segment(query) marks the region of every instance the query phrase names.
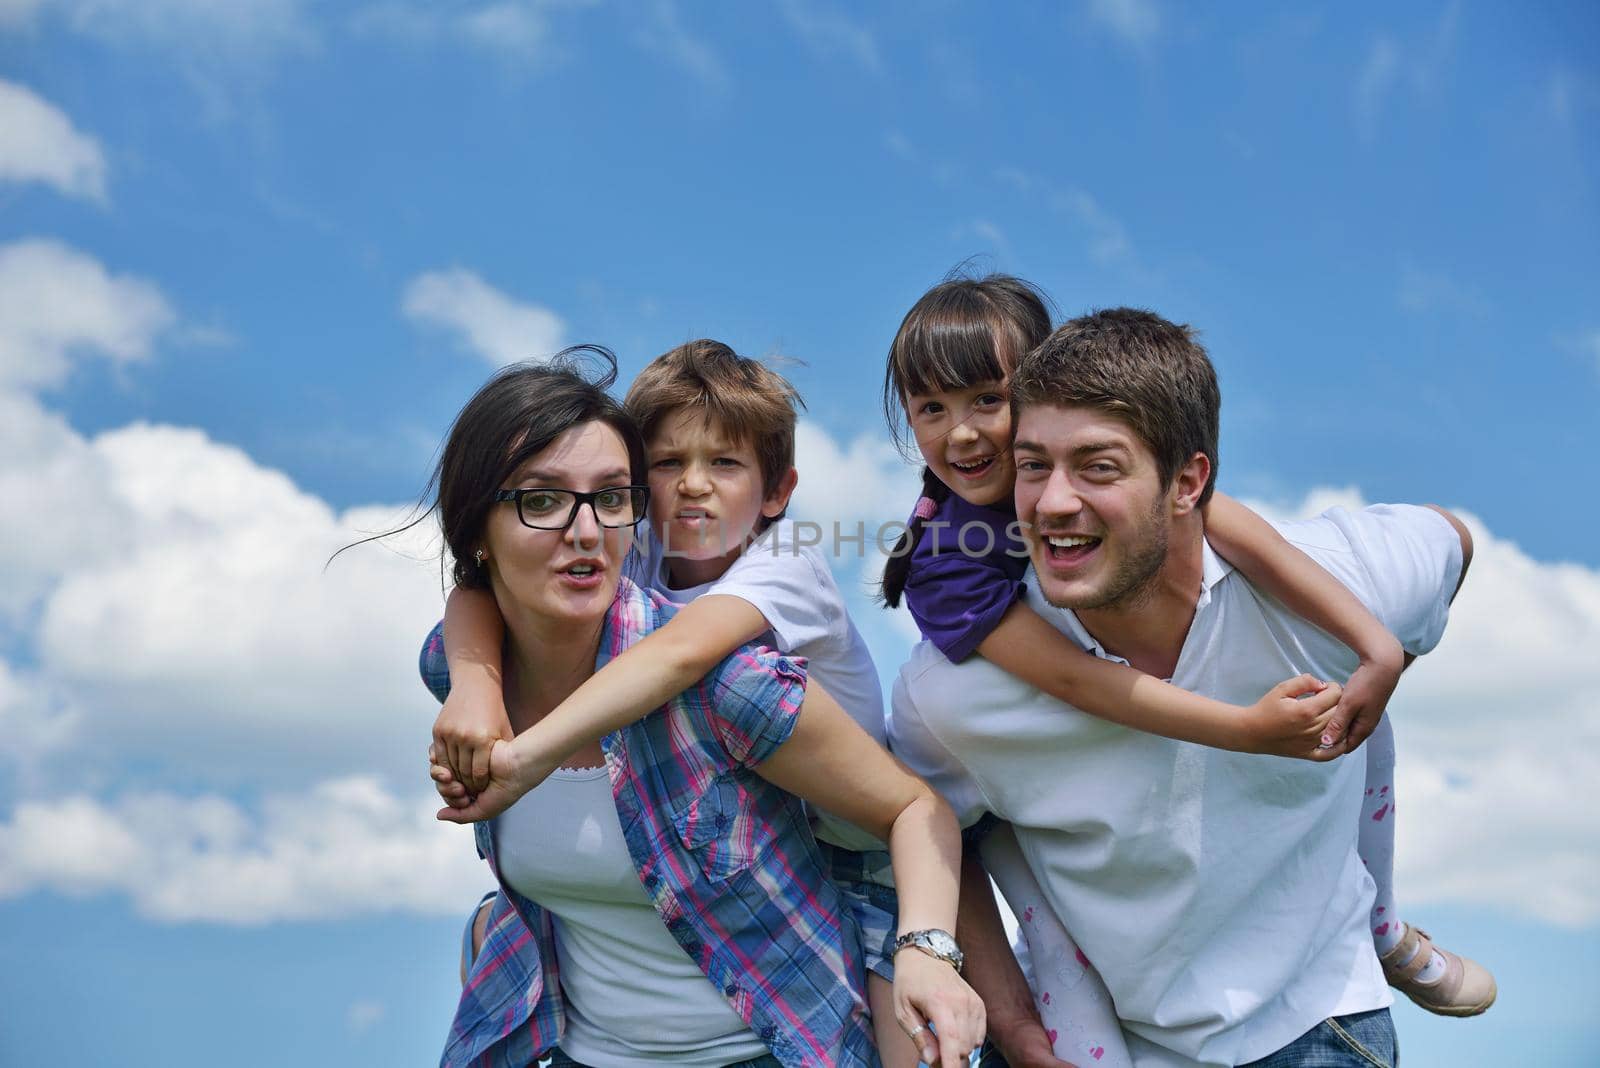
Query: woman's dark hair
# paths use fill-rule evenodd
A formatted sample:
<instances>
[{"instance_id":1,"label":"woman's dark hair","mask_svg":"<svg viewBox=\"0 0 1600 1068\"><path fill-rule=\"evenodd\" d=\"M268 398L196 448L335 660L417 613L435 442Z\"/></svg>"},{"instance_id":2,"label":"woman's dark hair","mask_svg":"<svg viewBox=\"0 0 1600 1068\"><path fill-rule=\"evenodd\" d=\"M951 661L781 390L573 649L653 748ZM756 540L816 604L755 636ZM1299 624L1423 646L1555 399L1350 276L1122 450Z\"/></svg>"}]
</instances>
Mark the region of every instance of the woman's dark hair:
<instances>
[{"instance_id":1,"label":"woman's dark hair","mask_svg":"<svg viewBox=\"0 0 1600 1068\"><path fill-rule=\"evenodd\" d=\"M616 430L628 452L632 484L646 485L648 474L645 443L632 417L606 391L617 378L617 362L611 350L595 345L577 345L561 351L547 361L514 364L500 370L480 388L456 416L419 503L420 515L397 528L339 548L334 557L351 547L406 531L438 511L447 558L453 558L452 577L457 586L487 589L487 576L473 555L480 546L495 492L530 457L542 451L569 429L596 420Z\"/></svg>"},{"instance_id":2,"label":"woman's dark hair","mask_svg":"<svg viewBox=\"0 0 1600 1068\"><path fill-rule=\"evenodd\" d=\"M453 559L451 577L457 586L487 589L487 576L473 555L480 545L495 493L517 468L568 430L591 421L603 422L618 433L628 453L632 484L647 484L648 470L645 442L630 414L605 391L617 380L617 360L611 351L603 346L584 344L565 349L546 360L508 365L494 374L456 415L412 519L398 527L342 546L328 562L349 548L407 531L437 511L442 529L445 558Z\"/></svg>"},{"instance_id":3,"label":"woman's dark hair","mask_svg":"<svg viewBox=\"0 0 1600 1068\"><path fill-rule=\"evenodd\" d=\"M1049 300L1036 286L1008 274L968 276L957 271L926 292L905 315L890 349L883 388L884 411L891 433L904 456L915 456L915 444L909 439L903 399L908 395L965 388L982 382L1005 379L1020 358L1043 342L1051 333ZM914 515L885 565L880 598L890 607L898 606L908 577L912 552L920 538L925 519ZM924 465L922 495L940 504L950 496L951 490Z\"/></svg>"}]
</instances>

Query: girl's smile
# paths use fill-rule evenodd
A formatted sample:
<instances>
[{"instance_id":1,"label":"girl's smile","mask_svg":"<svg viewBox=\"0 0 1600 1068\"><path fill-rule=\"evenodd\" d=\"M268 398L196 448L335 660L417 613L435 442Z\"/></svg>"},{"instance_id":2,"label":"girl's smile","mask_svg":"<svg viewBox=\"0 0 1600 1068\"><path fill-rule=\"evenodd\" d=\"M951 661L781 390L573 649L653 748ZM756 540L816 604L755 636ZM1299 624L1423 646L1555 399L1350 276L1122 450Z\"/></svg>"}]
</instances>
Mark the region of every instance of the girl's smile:
<instances>
[{"instance_id":1,"label":"girl's smile","mask_svg":"<svg viewBox=\"0 0 1600 1068\"><path fill-rule=\"evenodd\" d=\"M1011 417L1005 381L999 380L927 393L909 394L903 397L908 420L924 460L934 475L960 497L974 505L991 506L1010 499L1016 477L1011 456Z\"/></svg>"}]
</instances>

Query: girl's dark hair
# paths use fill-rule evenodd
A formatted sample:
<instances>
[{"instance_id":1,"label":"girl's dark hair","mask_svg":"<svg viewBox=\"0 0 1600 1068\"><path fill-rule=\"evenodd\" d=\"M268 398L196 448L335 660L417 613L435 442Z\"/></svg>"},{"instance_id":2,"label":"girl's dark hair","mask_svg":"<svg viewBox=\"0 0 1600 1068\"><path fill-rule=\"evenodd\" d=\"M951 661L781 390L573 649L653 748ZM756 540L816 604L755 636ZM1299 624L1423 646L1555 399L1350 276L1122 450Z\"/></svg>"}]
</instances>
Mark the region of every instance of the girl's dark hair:
<instances>
[{"instance_id":1,"label":"girl's dark hair","mask_svg":"<svg viewBox=\"0 0 1600 1068\"><path fill-rule=\"evenodd\" d=\"M481 387L456 416L421 498L428 507L400 528L353 543L359 544L408 530L437 510L447 555L453 559L452 578L458 586L487 589L487 575L473 555L480 545L495 493L525 460L545 449L567 430L595 420L616 430L628 452L632 484L646 485L648 472L644 439L623 406L606 392L617 377L617 361L611 350L595 345L575 345L545 361L514 364L503 368Z\"/></svg>"},{"instance_id":2,"label":"girl's dark hair","mask_svg":"<svg viewBox=\"0 0 1600 1068\"><path fill-rule=\"evenodd\" d=\"M956 272L926 292L905 316L890 348L883 389L884 411L891 433L904 456L917 454L905 418L904 399L907 395L965 388L978 383L1006 378L1020 358L1043 342L1051 333L1049 300L1037 287L1012 275L990 274L974 278ZM881 583L881 598L890 608L898 605L908 577L912 552L920 538L925 519L914 515L886 564ZM952 491L925 466L922 495L942 504Z\"/></svg>"}]
</instances>

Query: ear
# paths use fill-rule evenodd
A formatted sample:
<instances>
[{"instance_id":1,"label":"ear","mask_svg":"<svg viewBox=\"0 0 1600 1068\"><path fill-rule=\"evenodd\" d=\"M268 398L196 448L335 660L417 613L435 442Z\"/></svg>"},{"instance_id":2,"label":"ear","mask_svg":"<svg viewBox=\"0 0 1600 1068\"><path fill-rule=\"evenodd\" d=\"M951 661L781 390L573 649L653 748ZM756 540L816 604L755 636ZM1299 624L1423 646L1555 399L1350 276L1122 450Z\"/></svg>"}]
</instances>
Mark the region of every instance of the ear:
<instances>
[{"instance_id":1,"label":"ear","mask_svg":"<svg viewBox=\"0 0 1600 1068\"><path fill-rule=\"evenodd\" d=\"M1174 516L1187 515L1197 510L1199 499L1210 479L1212 470L1209 458L1203 452L1195 452L1179 470L1172 483L1172 507Z\"/></svg>"},{"instance_id":2,"label":"ear","mask_svg":"<svg viewBox=\"0 0 1600 1068\"><path fill-rule=\"evenodd\" d=\"M765 499L762 506L762 515L769 519L775 518L784 512L798 483L798 473L796 468L790 467L779 480L777 486Z\"/></svg>"}]
</instances>

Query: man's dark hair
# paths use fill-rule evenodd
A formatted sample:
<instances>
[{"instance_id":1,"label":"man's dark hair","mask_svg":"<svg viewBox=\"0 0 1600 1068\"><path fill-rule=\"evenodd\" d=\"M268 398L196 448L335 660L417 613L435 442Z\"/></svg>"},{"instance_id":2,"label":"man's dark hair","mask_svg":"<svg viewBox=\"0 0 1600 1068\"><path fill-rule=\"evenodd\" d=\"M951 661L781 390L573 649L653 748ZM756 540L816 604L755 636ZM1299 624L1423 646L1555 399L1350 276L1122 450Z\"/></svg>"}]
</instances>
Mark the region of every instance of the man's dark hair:
<instances>
[{"instance_id":1,"label":"man's dark hair","mask_svg":"<svg viewBox=\"0 0 1600 1068\"><path fill-rule=\"evenodd\" d=\"M1211 463L1211 476L1198 501L1206 504L1213 492L1218 466L1220 392L1214 367L1189 326L1174 324L1144 309L1118 308L1093 312L1065 323L1018 363L1010 384L1014 418L1031 405L1093 408L1121 418L1153 453L1163 485L1168 485L1195 452L1205 453Z\"/></svg>"}]
</instances>

